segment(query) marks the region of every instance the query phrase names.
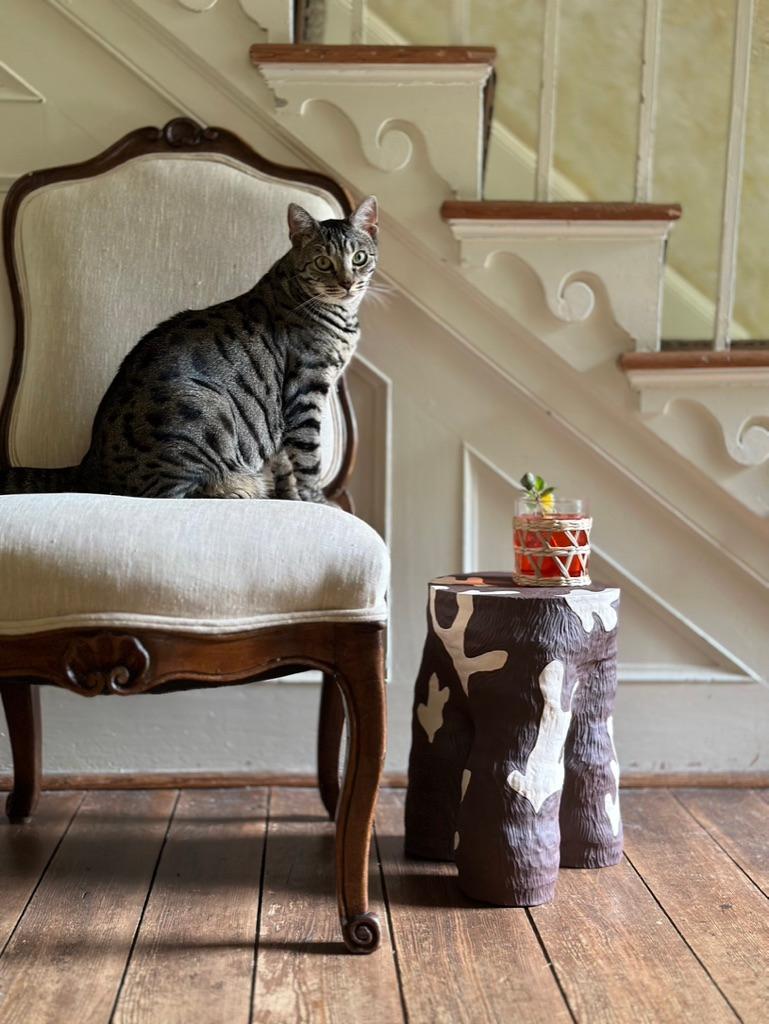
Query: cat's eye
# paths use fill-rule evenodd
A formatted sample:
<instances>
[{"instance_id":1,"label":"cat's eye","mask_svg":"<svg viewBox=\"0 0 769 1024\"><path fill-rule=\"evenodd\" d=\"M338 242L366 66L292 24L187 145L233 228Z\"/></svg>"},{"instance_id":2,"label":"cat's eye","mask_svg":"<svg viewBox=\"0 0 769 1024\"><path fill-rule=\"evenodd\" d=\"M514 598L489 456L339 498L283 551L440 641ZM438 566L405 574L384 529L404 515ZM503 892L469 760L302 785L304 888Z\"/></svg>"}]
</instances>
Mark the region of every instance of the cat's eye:
<instances>
[{"instance_id":1,"label":"cat's eye","mask_svg":"<svg viewBox=\"0 0 769 1024\"><path fill-rule=\"evenodd\" d=\"M368 254L364 250L359 250L354 253L352 259L352 264L355 266L361 266L367 262L368 258Z\"/></svg>"},{"instance_id":2,"label":"cat's eye","mask_svg":"<svg viewBox=\"0 0 769 1024\"><path fill-rule=\"evenodd\" d=\"M321 255L316 258L314 262L318 270L325 271L329 271L333 265L331 260L327 257Z\"/></svg>"}]
</instances>

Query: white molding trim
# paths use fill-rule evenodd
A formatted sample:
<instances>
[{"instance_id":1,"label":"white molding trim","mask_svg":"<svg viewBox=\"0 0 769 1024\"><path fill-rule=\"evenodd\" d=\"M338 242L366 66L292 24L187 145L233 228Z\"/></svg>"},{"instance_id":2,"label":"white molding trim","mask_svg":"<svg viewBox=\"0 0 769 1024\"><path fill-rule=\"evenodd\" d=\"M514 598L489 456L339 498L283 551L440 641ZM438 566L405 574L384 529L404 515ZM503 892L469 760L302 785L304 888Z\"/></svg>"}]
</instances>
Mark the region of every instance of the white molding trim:
<instances>
[{"instance_id":1,"label":"white molding trim","mask_svg":"<svg viewBox=\"0 0 769 1024\"><path fill-rule=\"evenodd\" d=\"M456 238L461 241L502 241L535 238L554 239L558 241L610 239L614 241L633 241L650 238L660 241L666 240L674 222L629 219L624 221L613 219L602 220L538 219L498 219L452 218L448 221Z\"/></svg>"},{"instance_id":2,"label":"white molding trim","mask_svg":"<svg viewBox=\"0 0 769 1024\"><path fill-rule=\"evenodd\" d=\"M301 61L294 64L283 61L260 61L255 66L260 69L272 88L272 83L289 83L296 86L339 84L346 88L353 86L361 87L398 85L403 86L422 86L427 84L438 86L469 85L474 86L485 85L491 70L487 62L449 64L417 63L372 63L364 61L358 64L348 63L336 63L323 60L316 63Z\"/></svg>"},{"instance_id":3,"label":"white molding trim","mask_svg":"<svg viewBox=\"0 0 769 1024\"><path fill-rule=\"evenodd\" d=\"M479 515L478 494L472 460L477 458L490 468L491 464L470 445L462 443L462 515L461 519L462 529L461 568L463 573L469 573L478 570L479 552L478 542L479 534L478 521ZM505 474L500 474L504 480L513 486L511 479Z\"/></svg>"},{"instance_id":4,"label":"white molding trim","mask_svg":"<svg viewBox=\"0 0 769 1024\"><path fill-rule=\"evenodd\" d=\"M735 388L769 388L769 367L707 366L703 367L678 367L639 369L626 370L627 377L634 389L641 391L646 388L665 389L698 390L704 386Z\"/></svg>"},{"instance_id":5,"label":"white molding trim","mask_svg":"<svg viewBox=\"0 0 769 1024\"><path fill-rule=\"evenodd\" d=\"M392 469L393 435L393 383L390 377L379 369L358 349L347 372L349 381L349 374L358 374L373 390L373 418L377 425L377 437L381 439L382 465L377 465L377 452L372 453L375 465L367 467L373 479L373 501L378 513L379 523L373 525L380 531L389 551L392 547L393 525L393 492ZM388 643L386 655L386 671L388 681L393 678L393 644ZM387 605L388 623L388 633L391 633L393 609L389 600ZM358 461L366 453L358 451Z\"/></svg>"},{"instance_id":6,"label":"white molding trim","mask_svg":"<svg viewBox=\"0 0 769 1024\"><path fill-rule=\"evenodd\" d=\"M711 655L722 667L686 666L684 670L678 665L654 665L632 666L626 676L626 666L621 664L618 669L620 679L648 682L688 681L749 682L764 683L761 676L717 640L698 626L657 592L642 581L594 542L591 549L603 561L608 564L619 579L619 585L627 589L657 613L674 621L683 633L687 633L709 649ZM462 547L462 571L467 572L479 570L477 541L479 526L477 487L472 462L478 461L516 492L521 489L515 480L472 445L463 442Z\"/></svg>"},{"instance_id":7,"label":"white molding trim","mask_svg":"<svg viewBox=\"0 0 769 1024\"><path fill-rule=\"evenodd\" d=\"M635 369L627 371L629 383L640 396L640 410L650 428L664 436L657 419L666 416L677 403L691 403L718 424L728 456L740 467L757 467L769 460L769 367L693 367L674 369Z\"/></svg>"},{"instance_id":8,"label":"white molding trim","mask_svg":"<svg viewBox=\"0 0 769 1024\"><path fill-rule=\"evenodd\" d=\"M383 538L389 549L392 541L393 494L392 481L393 419L393 386L391 378L378 369L359 349L355 354L350 370L358 373L373 386L375 404L374 417L380 428L383 445L384 462L381 473L376 475L376 491L375 500L379 508L383 527Z\"/></svg>"},{"instance_id":9,"label":"white molding trim","mask_svg":"<svg viewBox=\"0 0 769 1024\"><path fill-rule=\"evenodd\" d=\"M0 103L45 103L45 97L31 84L4 62L0 60Z\"/></svg>"}]
</instances>

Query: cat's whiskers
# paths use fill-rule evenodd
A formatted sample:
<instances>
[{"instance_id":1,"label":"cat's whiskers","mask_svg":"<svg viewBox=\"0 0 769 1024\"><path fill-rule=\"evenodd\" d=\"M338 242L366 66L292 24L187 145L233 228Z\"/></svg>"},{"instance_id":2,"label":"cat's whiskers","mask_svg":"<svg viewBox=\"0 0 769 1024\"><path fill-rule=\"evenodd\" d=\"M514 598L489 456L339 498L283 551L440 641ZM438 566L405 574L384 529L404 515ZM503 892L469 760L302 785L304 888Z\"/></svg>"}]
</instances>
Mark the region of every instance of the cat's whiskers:
<instances>
[{"instance_id":1,"label":"cat's whiskers","mask_svg":"<svg viewBox=\"0 0 769 1024\"><path fill-rule=\"evenodd\" d=\"M390 298L397 293L395 289L387 285L370 283L364 293L362 301L366 302L370 300L371 303L382 306L386 306Z\"/></svg>"},{"instance_id":2,"label":"cat's whiskers","mask_svg":"<svg viewBox=\"0 0 769 1024\"><path fill-rule=\"evenodd\" d=\"M292 308L291 312L294 313L308 308L312 308L312 304L320 301L317 295L312 295L296 306Z\"/></svg>"}]
</instances>

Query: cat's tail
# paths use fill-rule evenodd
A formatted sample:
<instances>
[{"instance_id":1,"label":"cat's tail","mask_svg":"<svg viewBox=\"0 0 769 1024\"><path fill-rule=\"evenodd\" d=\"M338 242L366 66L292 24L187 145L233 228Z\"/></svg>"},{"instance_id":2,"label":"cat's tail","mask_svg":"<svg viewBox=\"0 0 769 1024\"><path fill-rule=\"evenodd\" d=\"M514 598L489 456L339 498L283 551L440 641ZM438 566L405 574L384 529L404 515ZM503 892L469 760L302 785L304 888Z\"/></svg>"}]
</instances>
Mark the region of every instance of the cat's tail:
<instances>
[{"instance_id":1,"label":"cat's tail","mask_svg":"<svg viewBox=\"0 0 769 1024\"><path fill-rule=\"evenodd\" d=\"M38 468L20 467L0 468L0 494L75 492L82 490L80 483L81 466L71 466L56 468Z\"/></svg>"}]
</instances>

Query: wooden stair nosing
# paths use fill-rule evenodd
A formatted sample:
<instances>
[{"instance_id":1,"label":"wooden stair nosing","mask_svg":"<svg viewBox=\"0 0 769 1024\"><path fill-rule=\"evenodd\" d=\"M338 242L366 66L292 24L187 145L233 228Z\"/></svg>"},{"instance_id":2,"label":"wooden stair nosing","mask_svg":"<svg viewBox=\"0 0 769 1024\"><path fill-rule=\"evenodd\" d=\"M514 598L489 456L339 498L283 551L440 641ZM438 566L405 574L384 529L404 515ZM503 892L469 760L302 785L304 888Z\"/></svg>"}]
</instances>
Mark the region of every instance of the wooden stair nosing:
<instances>
[{"instance_id":1,"label":"wooden stair nosing","mask_svg":"<svg viewBox=\"0 0 769 1024\"><path fill-rule=\"evenodd\" d=\"M386 46L319 44L253 44L249 50L251 62L256 65L268 63L315 64L478 64L493 66L496 56L496 49L492 47L476 46Z\"/></svg>"},{"instance_id":2,"label":"wooden stair nosing","mask_svg":"<svg viewBox=\"0 0 769 1024\"><path fill-rule=\"evenodd\" d=\"M687 351L682 350L651 352L630 352L619 356L619 364L624 371L686 369L764 368L769 366L769 350L764 349L754 350L740 349L736 350L716 351L712 349L699 349Z\"/></svg>"},{"instance_id":3,"label":"wooden stair nosing","mask_svg":"<svg viewBox=\"0 0 769 1024\"><path fill-rule=\"evenodd\" d=\"M471 220L516 220L623 221L677 221L682 213L681 205L676 203L660 204L617 202L541 202L526 200L445 200L441 207L441 215L444 220L466 219Z\"/></svg>"}]
</instances>

